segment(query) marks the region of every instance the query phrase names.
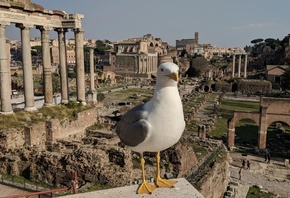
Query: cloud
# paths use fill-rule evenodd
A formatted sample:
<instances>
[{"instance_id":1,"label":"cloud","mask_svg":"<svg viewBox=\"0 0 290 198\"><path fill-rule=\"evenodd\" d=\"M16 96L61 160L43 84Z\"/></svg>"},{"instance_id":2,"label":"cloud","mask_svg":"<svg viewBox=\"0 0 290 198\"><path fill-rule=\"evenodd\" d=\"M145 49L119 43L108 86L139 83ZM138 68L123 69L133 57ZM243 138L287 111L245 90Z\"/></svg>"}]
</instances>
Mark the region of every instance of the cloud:
<instances>
[{"instance_id":1,"label":"cloud","mask_svg":"<svg viewBox=\"0 0 290 198\"><path fill-rule=\"evenodd\" d=\"M245 25L241 26L235 27L230 28L235 31L240 30L254 30L254 29L256 30L270 28L278 27L279 25L280 24L272 23L252 23L250 24Z\"/></svg>"}]
</instances>

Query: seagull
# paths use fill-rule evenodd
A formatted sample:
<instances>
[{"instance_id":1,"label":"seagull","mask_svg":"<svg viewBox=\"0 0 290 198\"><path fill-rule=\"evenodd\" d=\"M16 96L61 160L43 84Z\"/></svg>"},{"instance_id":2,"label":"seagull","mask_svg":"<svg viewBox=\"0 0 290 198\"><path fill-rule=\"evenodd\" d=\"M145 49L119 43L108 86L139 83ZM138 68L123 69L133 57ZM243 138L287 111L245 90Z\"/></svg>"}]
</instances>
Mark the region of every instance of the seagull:
<instances>
[{"instance_id":1,"label":"seagull","mask_svg":"<svg viewBox=\"0 0 290 198\"><path fill-rule=\"evenodd\" d=\"M178 142L185 128L185 124L182 104L177 86L179 78L178 74L179 68L177 65L171 62L166 62L159 65L157 69L157 78L153 96L151 100L146 103L135 106L124 114L116 126L116 132L122 142L126 145L133 151L140 153L140 158L142 170L142 182L137 191L138 194L150 194L158 187L173 187L176 181L162 179L160 176L160 151L164 150L172 146ZM155 186L146 181L144 168L145 162L143 155L144 152L156 152L156 175Z\"/></svg>"}]
</instances>

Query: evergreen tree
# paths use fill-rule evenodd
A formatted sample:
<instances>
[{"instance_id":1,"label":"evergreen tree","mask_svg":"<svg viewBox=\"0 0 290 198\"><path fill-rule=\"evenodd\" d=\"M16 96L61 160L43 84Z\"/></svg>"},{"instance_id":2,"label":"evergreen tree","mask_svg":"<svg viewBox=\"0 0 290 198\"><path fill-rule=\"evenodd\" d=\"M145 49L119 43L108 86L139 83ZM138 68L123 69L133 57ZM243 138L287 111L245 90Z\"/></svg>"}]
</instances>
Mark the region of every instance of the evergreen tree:
<instances>
[{"instance_id":1,"label":"evergreen tree","mask_svg":"<svg viewBox=\"0 0 290 198\"><path fill-rule=\"evenodd\" d=\"M189 68L186 73L188 76L189 77L199 77L200 75L200 70L199 70L194 67L189 67Z\"/></svg>"},{"instance_id":2,"label":"evergreen tree","mask_svg":"<svg viewBox=\"0 0 290 198\"><path fill-rule=\"evenodd\" d=\"M281 86L283 90L288 90L286 89L290 90L290 65L286 70L284 74L282 75L281 82Z\"/></svg>"}]
</instances>

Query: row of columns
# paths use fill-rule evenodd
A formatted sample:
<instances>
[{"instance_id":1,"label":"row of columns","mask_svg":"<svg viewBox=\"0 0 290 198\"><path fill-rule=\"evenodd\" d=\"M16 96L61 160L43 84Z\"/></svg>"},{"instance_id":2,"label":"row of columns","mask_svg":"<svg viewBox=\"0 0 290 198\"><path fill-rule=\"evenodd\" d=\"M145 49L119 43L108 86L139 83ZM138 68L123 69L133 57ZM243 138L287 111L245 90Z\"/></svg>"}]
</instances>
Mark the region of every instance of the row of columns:
<instances>
[{"instance_id":1,"label":"row of columns","mask_svg":"<svg viewBox=\"0 0 290 198\"><path fill-rule=\"evenodd\" d=\"M23 24L16 24L16 28L20 28L21 32L22 58L23 66L24 96L25 104L24 111L33 111L37 109L34 103L34 91L33 82L32 63L30 41L30 29L34 26L30 26ZM10 68L8 64L8 60L6 48L6 27L11 23L0 23L0 91L1 107L0 114L9 114L13 113L11 101L11 91ZM52 106L53 104L52 70L50 57L49 36L50 27L37 26L36 28L40 30L41 34L43 65L44 93L44 106ZM85 105L85 95L84 62L83 39L84 30L77 28L73 29L75 36L75 44L77 79L77 100ZM67 74L65 33L68 29L59 28L54 29L58 32L59 48L60 66L61 86L61 103L68 103L68 89Z\"/></svg>"},{"instance_id":2,"label":"row of columns","mask_svg":"<svg viewBox=\"0 0 290 198\"><path fill-rule=\"evenodd\" d=\"M144 56L146 57L139 56L137 59L137 69L136 73L141 74L148 74L156 72L157 65L158 63L157 56Z\"/></svg>"},{"instance_id":3,"label":"row of columns","mask_svg":"<svg viewBox=\"0 0 290 198\"><path fill-rule=\"evenodd\" d=\"M233 54L233 62L232 73L232 77L235 77L235 65L236 55L240 56L239 57L238 64L238 73L237 77L241 77L241 58L243 54ZM242 77L246 78L247 76L247 54L245 54L244 70L244 76Z\"/></svg>"}]
</instances>

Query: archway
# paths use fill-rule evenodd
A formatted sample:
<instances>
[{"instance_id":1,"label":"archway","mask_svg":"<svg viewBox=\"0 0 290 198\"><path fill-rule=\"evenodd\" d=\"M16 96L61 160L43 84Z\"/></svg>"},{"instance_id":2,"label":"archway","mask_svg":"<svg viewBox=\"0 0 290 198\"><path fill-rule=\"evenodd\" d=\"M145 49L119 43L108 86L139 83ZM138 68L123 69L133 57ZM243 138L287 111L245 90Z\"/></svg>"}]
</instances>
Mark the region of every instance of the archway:
<instances>
[{"instance_id":1,"label":"archway","mask_svg":"<svg viewBox=\"0 0 290 198\"><path fill-rule=\"evenodd\" d=\"M238 129L237 130L241 130L240 134L241 132L247 128L251 127L249 126L251 125L258 126L259 124L259 116L260 116L258 112L255 113L251 112L234 112L234 114L232 118L228 120L228 146L231 148L235 147L236 131L236 125L240 122L240 125L237 125L242 128ZM254 136L255 132L252 132L252 137L250 137L250 140L246 139L247 141L251 142L257 139L252 139ZM254 127L252 130L255 130ZM259 131L257 128L256 130Z\"/></svg>"},{"instance_id":2,"label":"archway","mask_svg":"<svg viewBox=\"0 0 290 198\"><path fill-rule=\"evenodd\" d=\"M278 122L283 122L289 126L290 126L290 98L275 98L261 97L260 102L260 108L259 112L234 112L233 117L228 120L228 144L229 148L233 148L235 145L235 138L236 134L235 129L236 125L240 120L245 119L251 119L257 123L258 127L258 143L257 147L262 150L267 148L267 130L269 126L273 123ZM290 145L290 137L289 139L289 143L287 138L285 143Z\"/></svg>"},{"instance_id":3,"label":"archway","mask_svg":"<svg viewBox=\"0 0 290 198\"><path fill-rule=\"evenodd\" d=\"M235 144L237 148L238 146L240 150L246 150L255 148L258 142L258 122L257 124L254 120L247 118L243 118L236 122L235 129Z\"/></svg>"},{"instance_id":4,"label":"archway","mask_svg":"<svg viewBox=\"0 0 290 198\"><path fill-rule=\"evenodd\" d=\"M266 141L267 139L266 145L267 149L276 156L282 156L280 157L290 156L290 126L286 123L282 121L275 121L270 124L267 129L267 134Z\"/></svg>"}]
</instances>

